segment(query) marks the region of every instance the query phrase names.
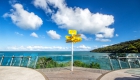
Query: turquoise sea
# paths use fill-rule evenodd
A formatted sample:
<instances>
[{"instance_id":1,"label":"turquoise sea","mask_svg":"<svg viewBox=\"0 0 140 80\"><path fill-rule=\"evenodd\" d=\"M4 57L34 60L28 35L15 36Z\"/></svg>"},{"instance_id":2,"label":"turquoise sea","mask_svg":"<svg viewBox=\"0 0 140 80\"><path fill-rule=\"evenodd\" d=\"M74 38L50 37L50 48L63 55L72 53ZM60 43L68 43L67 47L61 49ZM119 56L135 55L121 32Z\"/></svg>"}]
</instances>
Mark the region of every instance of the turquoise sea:
<instances>
[{"instance_id":1,"label":"turquoise sea","mask_svg":"<svg viewBox=\"0 0 140 80\"><path fill-rule=\"evenodd\" d=\"M15 55L26 54L33 54L31 53L35 54L38 54L39 56L46 55L70 55L71 53L71 51L0 51L0 54L5 53L8 55L17 54ZM97 54L92 52L86 51L74 51L74 53L73 51L74 55L98 55L96 56L101 55L106 55L106 53L99 53Z\"/></svg>"}]
</instances>

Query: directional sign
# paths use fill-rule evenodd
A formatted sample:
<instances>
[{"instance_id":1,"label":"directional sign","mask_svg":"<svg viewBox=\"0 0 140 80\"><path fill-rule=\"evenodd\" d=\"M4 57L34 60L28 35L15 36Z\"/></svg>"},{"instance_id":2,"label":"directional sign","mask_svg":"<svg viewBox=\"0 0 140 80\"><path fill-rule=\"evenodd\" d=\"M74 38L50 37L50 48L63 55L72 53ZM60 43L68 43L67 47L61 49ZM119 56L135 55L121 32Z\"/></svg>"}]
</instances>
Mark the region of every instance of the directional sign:
<instances>
[{"instance_id":1,"label":"directional sign","mask_svg":"<svg viewBox=\"0 0 140 80\"><path fill-rule=\"evenodd\" d=\"M77 31L75 30L69 30L69 34L77 34Z\"/></svg>"},{"instance_id":2,"label":"directional sign","mask_svg":"<svg viewBox=\"0 0 140 80\"><path fill-rule=\"evenodd\" d=\"M79 42L83 39L79 36L81 35L74 35L72 36L65 36L66 38L66 43L75 42L73 43Z\"/></svg>"}]
</instances>

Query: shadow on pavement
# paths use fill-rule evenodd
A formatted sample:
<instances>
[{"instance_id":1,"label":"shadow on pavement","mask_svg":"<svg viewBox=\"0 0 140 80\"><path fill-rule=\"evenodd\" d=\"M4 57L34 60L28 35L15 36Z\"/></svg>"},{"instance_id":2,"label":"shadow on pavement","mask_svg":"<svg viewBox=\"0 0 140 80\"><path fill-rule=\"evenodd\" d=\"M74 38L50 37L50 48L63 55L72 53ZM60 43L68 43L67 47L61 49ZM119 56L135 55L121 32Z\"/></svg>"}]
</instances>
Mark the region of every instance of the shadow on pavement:
<instances>
[{"instance_id":1,"label":"shadow on pavement","mask_svg":"<svg viewBox=\"0 0 140 80\"><path fill-rule=\"evenodd\" d=\"M114 80L140 80L140 78L134 77L123 77L119 78L115 78Z\"/></svg>"},{"instance_id":2,"label":"shadow on pavement","mask_svg":"<svg viewBox=\"0 0 140 80\"><path fill-rule=\"evenodd\" d=\"M133 75L131 76L138 77L140 78L140 75Z\"/></svg>"}]
</instances>

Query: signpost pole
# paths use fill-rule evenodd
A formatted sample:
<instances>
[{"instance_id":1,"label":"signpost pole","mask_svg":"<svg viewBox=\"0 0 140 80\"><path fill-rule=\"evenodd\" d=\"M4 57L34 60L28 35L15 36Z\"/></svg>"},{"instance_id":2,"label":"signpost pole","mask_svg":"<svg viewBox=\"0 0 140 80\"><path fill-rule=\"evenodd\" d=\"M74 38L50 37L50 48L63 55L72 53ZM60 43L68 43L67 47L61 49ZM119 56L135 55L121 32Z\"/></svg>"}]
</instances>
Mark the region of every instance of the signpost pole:
<instances>
[{"instance_id":1,"label":"signpost pole","mask_svg":"<svg viewBox=\"0 0 140 80\"><path fill-rule=\"evenodd\" d=\"M72 47L71 58L71 71L73 71L73 43L72 41L72 45L71 49Z\"/></svg>"},{"instance_id":2,"label":"signpost pole","mask_svg":"<svg viewBox=\"0 0 140 80\"><path fill-rule=\"evenodd\" d=\"M67 43L70 42L72 43L71 52L71 71L73 71L73 43L78 42L79 42L83 39L79 38L79 35L77 35L77 31L75 30L70 30L67 32L70 32L68 33L72 35L70 36L66 36L66 41Z\"/></svg>"}]
</instances>

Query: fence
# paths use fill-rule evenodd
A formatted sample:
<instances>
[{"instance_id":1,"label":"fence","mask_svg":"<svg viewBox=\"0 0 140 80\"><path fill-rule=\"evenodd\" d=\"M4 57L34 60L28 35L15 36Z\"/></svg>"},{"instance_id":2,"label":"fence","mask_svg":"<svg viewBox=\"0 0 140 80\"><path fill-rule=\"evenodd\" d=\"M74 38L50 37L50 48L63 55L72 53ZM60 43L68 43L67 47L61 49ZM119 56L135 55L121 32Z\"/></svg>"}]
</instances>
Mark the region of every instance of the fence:
<instances>
[{"instance_id":1,"label":"fence","mask_svg":"<svg viewBox=\"0 0 140 80\"><path fill-rule=\"evenodd\" d=\"M41 68L58 67L63 67L70 66L70 63L69 63L71 60L71 55L51 55L45 56L29 55L28 56L22 55L18 56L16 55L8 56L3 54L1 55L0 56L0 66L15 66L24 67L35 68L33 69L37 68ZM100 65L101 69L110 70L114 70L130 68L140 68L140 57L136 56L138 57L120 57L112 58L108 56L101 56L97 58L91 55L74 55L74 61L79 60L83 62L88 64L93 63L91 62L98 63ZM43 56L45 60L46 57L49 59L47 60L52 59L53 61L52 63L48 61L49 62L45 61L44 63ZM40 59L42 58L42 59L40 62L39 59ZM62 63L66 63L66 65L64 64ZM49 66L46 66L47 65Z\"/></svg>"}]
</instances>

